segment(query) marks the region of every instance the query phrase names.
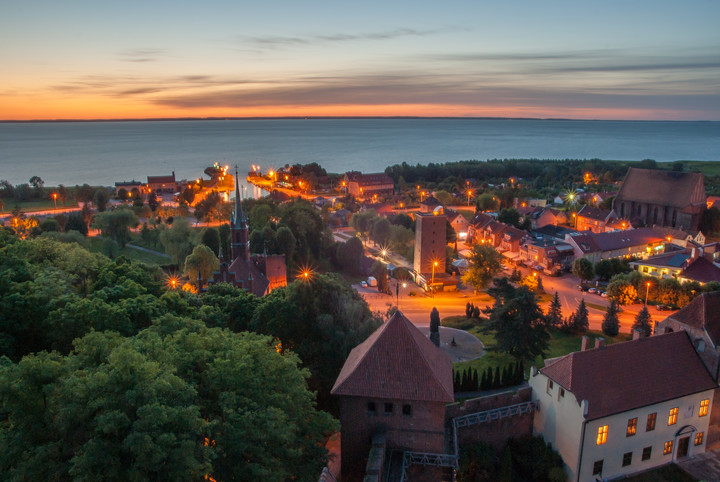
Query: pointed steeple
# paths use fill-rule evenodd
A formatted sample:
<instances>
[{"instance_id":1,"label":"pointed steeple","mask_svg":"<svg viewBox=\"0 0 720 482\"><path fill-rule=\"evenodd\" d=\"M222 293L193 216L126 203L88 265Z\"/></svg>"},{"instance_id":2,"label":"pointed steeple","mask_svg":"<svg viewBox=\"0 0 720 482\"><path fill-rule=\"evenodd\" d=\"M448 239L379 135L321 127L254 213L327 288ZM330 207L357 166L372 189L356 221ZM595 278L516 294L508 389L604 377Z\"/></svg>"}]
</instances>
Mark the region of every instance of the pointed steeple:
<instances>
[{"instance_id":1,"label":"pointed steeple","mask_svg":"<svg viewBox=\"0 0 720 482\"><path fill-rule=\"evenodd\" d=\"M232 222L235 226L239 226L246 220L243 210L242 212L241 199L238 178L238 167L236 164L235 169L235 207Z\"/></svg>"}]
</instances>

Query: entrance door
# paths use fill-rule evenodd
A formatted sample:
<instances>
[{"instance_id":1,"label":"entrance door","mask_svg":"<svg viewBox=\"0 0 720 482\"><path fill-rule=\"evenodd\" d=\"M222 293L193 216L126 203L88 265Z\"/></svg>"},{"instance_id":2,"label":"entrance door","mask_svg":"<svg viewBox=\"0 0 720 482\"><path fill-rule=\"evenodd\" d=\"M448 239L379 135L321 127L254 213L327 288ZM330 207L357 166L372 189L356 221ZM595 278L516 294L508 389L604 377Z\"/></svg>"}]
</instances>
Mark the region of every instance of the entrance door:
<instances>
[{"instance_id":1,"label":"entrance door","mask_svg":"<svg viewBox=\"0 0 720 482\"><path fill-rule=\"evenodd\" d=\"M689 443L689 438L691 437L684 437L680 439L679 438L677 453L677 459L681 458L686 457L688 453Z\"/></svg>"}]
</instances>

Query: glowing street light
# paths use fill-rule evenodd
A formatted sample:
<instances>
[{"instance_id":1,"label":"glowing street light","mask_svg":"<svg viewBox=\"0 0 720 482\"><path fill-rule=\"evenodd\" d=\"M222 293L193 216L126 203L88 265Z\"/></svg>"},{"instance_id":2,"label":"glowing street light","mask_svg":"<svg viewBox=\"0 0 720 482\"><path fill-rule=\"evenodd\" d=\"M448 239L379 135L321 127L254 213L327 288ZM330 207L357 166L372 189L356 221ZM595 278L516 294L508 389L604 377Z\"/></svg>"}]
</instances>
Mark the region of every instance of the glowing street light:
<instances>
[{"instance_id":1,"label":"glowing street light","mask_svg":"<svg viewBox=\"0 0 720 482\"><path fill-rule=\"evenodd\" d=\"M646 284L646 291L645 306L647 306L648 297L650 284L652 283L648 282Z\"/></svg>"},{"instance_id":2,"label":"glowing street light","mask_svg":"<svg viewBox=\"0 0 720 482\"><path fill-rule=\"evenodd\" d=\"M54 202L54 206L56 210L57 208L57 203L56 203L58 195L54 192L53 194L52 192L52 197Z\"/></svg>"},{"instance_id":3,"label":"glowing street light","mask_svg":"<svg viewBox=\"0 0 720 482\"><path fill-rule=\"evenodd\" d=\"M434 289L434 277L435 269L438 265L438 263L437 261L433 261L432 272L431 284L433 289Z\"/></svg>"},{"instance_id":4,"label":"glowing street light","mask_svg":"<svg viewBox=\"0 0 720 482\"><path fill-rule=\"evenodd\" d=\"M467 192L467 206L469 206L469 201L472 194L472 192L473 191L469 190Z\"/></svg>"}]
</instances>

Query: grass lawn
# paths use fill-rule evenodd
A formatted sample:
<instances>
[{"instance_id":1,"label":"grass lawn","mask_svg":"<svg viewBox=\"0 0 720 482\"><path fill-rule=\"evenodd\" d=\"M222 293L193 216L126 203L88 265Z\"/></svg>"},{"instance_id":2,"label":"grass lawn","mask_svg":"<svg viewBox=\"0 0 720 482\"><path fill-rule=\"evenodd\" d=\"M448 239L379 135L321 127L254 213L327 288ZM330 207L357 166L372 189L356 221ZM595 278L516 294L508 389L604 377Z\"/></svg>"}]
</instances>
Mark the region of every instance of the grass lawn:
<instances>
[{"instance_id":1,"label":"grass lawn","mask_svg":"<svg viewBox=\"0 0 720 482\"><path fill-rule=\"evenodd\" d=\"M668 464L653 470L648 471L634 476L633 475L620 480L626 480L636 482L694 482L698 480L687 473L674 464Z\"/></svg>"},{"instance_id":2,"label":"grass lawn","mask_svg":"<svg viewBox=\"0 0 720 482\"><path fill-rule=\"evenodd\" d=\"M121 255L133 260L143 262L150 265L166 265L172 263L171 259L127 247L121 249L118 245L118 256ZM89 244L88 248L90 251L105 254L107 253L103 249L103 240L99 238L88 238Z\"/></svg>"},{"instance_id":3,"label":"grass lawn","mask_svg":"<svg viewBox=\"0 0 720 482\"><path fill-rule=\"evenodd\" d=\"M0 213L11 213L17 204L23 212L42 210L50 210L55 208L55 205L52 199L27 201L19 202L12 199L4 200L4 206ZM73 208L78 206L76 202L72 201L67 201L65 204L58 202L57 207L58 209Z\"/></svg>"},{"instance_id":4,"label":"grass lawn","mask_svg":"<svg viewBox=\"0 0 720 482\"><path fill-rule=\"evenodd\" d=\"M454 368L463 370L469 367L477 370L480 375L489 367L505 367L515 362L514 358L508 354L494 351L495 341L494 332L483 330L483 324L488 321L469 319L463 316L453 316L444 318L441 323L444 326L465 330L480 339L486 348L487 354L478 359L464 362L454 363ZM582 335L570 334L552 330L550 333L551 337L548 349L544 358L553 358L565 355L571 352L580 350ZM586 334L592 338L603 337L607 344L630 340L631 336L627 334L620 334L616 337L609 337L598 331L590 331ZM544 366L543 357L539 357L531 364L539 368Z\"/></svg>"}]
</instances>

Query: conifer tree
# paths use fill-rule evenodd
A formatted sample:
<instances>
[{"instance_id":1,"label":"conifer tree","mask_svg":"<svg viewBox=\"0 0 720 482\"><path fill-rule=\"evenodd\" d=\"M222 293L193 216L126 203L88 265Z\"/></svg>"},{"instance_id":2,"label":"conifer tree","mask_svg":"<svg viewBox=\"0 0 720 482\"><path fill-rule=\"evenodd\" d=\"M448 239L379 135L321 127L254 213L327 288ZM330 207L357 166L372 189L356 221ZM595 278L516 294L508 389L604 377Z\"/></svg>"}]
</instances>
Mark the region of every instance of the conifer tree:
<instances>
[{"instance_id":1,"label":"conifer tree","mask_svg":"<svg viewBox=\"0 0 720 482\"><path fill-rule=\"evenodd\" d=\"M580 302L577 310L574 314L572 327L574 332L579 333L585 333L589 328L589 317L587 308L584 299Z\"/></svg>"},{"instance_id":2,"label":"conifer tree","mask_svg":"<svg viewBox=\"0 0 720 482\"><path fill-rule=\"evenodd\" d=\"M618 335L619 331L619 323L618 314L620 310L615 300L611 298L610 304L604 316L602 324L602 331L606 336L614 337Z\"/></svg>"},{"instance_id":3,"label":"conifer tree","mask_svg":"<svg viewBox=\"0 0 720 482\"><path fill-rule=\"evenodd\" d=\"M549 307L546 317L547 322L549 326L554 327L559 327L563 320L562 313L562 307L559 296L558 292L556 291L554 296Z\"/></svg>"},{"instance_id":4,"label":"conifer tree","mask_svg":"<svg viewBox=\"0 0 720 482\"><path fill-rule=\"evenodd\" d=\"M466 391L466 389L468 385L468 369L465 369L462 374L461 385L461 390L459 391Z\"/></svg>"},{"instance_id":5,"label":"conifer tree","mask_svg":"<svg viewBox=\"0 0 720 482\"><path fill-rule=\"evenodd\" d=\"M479 387L480 390L487 390L487 375L485 371L484 371L482 375Z\"/></svg>"},{"instance_id":6,"label":"conifer tree","mask_svg":"<svg viewBox=\"0 0 720 482\"><path fill-rule=\"evenodd\" d=\"M472 317L476 319L479 319L480 317L480 308L478 307L474 307Z\"/></svg>"},{"instance_id":7,"label":"conifer tree","mask_svg":"<svg viewBox=\"0 0 720 482\"><path fill-rule=\"evenodd\" d=\"M493 389L502 387L501 386L501 382L499 365L495 369L494 377L493 381L493 385L492 387Z\"/></svg>"},{"instance_id":8,"label":"conifer tree","mask_svg":"<svg viewBox=\"0 0 720 482\"><path fill-rule=\"evenodd\" d=\"M486 385L484 389L485 390L489 390L492 388L493 380L493 372L491 367L486 368Z\"/></svg>"},{"instance_id":9,"label":"conifer tree","mask_svg":"<svg viewBox=\"0 0 720 482\"><path fill-rule=\"evenodd\" d=\"M473 309L473 305L469 302L466 303L465 315L466 313L466 318L471 318Z\"/></svg>"},{"instance_id":10,"label":"conifer tree","mask_svg":"<svg viewBox=\"0 0 720 482\"><path fill-rule=\"evenodd\" d=\"M473 369L472 383L471 387L471 391L477 391L479 386L477 369Z\"/></svg>"},{"instance_id":11,"label":"conifer tree","mask_svg":"<svg viewBox=\"0 0 720 482\"><path fill-rule=\"evenodd\" d=\"M510 380L507 366L505 366L502 371L501 380L501 386L508 386L508 383Z\"/></svg>"},{"instance_id":12,"label":"conifer tree","mask_svg":"<svg viewBox=\"0 0 720 482\"><path fill-rule=\"evenodd\" d=\"M537 286L536 291L539 293L543 293L545 292L544 287L542 282L542 278L538 276L537 281Z\"/></svg>"},{"instance_id":13,"label":"conifer tree","mask_svg":"<svg viewBox=\"0 0 720 482\"><path fill-rule=\"evenodd\" d=\"M638 314L635 319L632 329L640 331L642 337L649 337L652 333L652 329L651 324L652 322L651 317L647 309L647 306L644 306L642 310Z\"/></svg>"}]
</instances>

